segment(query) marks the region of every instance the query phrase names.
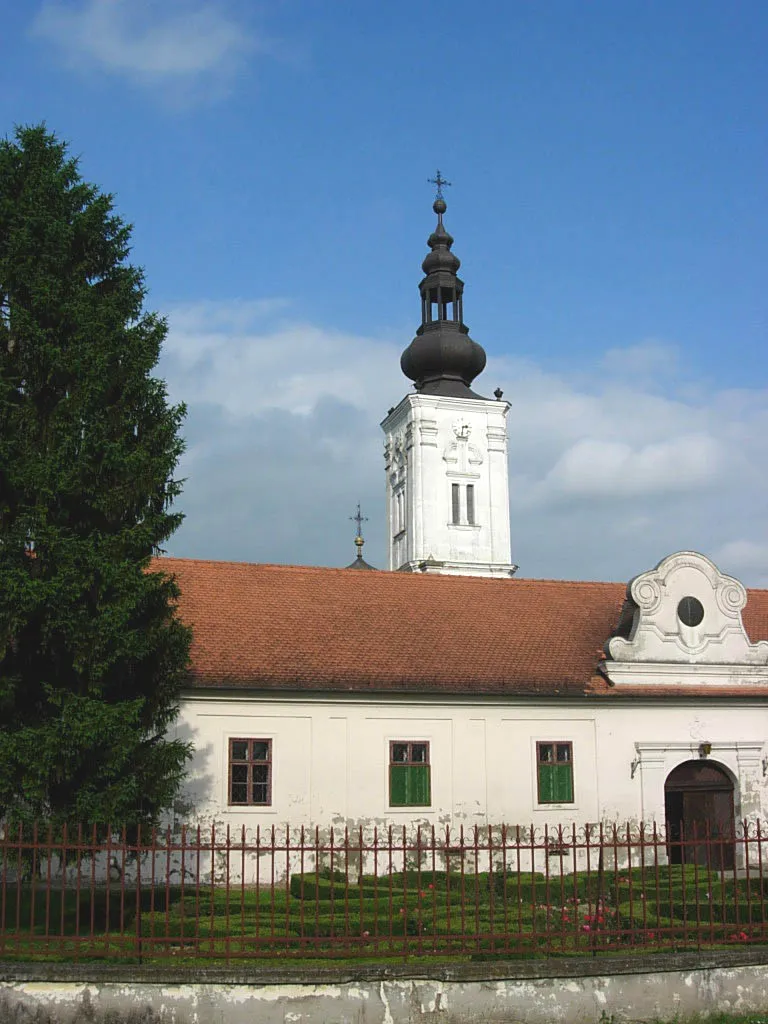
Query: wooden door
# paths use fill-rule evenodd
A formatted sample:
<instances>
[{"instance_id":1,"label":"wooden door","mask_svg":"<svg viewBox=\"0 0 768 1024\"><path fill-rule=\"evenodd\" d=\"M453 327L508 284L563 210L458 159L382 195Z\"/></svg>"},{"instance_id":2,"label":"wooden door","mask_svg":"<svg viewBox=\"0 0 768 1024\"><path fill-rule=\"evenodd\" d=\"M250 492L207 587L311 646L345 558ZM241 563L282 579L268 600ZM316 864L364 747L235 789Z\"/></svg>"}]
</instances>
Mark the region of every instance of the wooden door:
<instances>
[{"instance_id":1,"label":"wooden door","mask_svg":"<svg viewBox=\"0 0 768 1024\"><path fill-rule=\"evenodd\" d=\"M670 863L695 863L709 866L716 871L734 867L734 808L733 783L726 771L714 762L706 760L691 760L680 765L669 774L665 784L665 805Z\"/></svg>"},{"instance_id":2,"label":"wooden door","mask_svg":"<svg viewBox=\"0 0 768 1024\"><path fill-rule=\"evenodd\" d=\"M733 868L733 795L728 790L690 790L683 793L683 831L687 841L684 846L684 860L688 863L708 864L717 870Z\"/></svg>"}]
</instances>

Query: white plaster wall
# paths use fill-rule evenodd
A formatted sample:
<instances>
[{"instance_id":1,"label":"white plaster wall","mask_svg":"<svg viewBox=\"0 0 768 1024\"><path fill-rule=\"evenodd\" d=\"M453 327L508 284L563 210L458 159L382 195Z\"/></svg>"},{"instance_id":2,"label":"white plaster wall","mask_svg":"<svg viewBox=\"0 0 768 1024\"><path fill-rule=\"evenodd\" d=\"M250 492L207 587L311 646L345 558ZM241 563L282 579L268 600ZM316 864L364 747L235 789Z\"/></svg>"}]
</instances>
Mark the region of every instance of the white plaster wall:
<instances>
[{"instance_id":1,"label":"white plaster wall","mask_svg":"<svg viewBox=\"0 0 768 1024\"><path fill-rule=\"evenodd\" d=\"M466 573L472 570L491 572L491 566L507 567L511 563L506 418L510 404L500 401L461 399L409 394L383 422L387 476L387 526L390 569L413 568L428 558L453 564L457 571ZM475 486L475 525L452 523L451 484ZM398 537L393 516L393 489L405 479L405 534Z\"/></svg>"},{"instance_id":2,"label":"white plaster wall","mask_svg":"<svg viewBox=\"0 0 768 1024\"><path fill-rule=\"evenodd\" d=\"M759 816L764 813L767 790L762 765L768 733L768 707L760 702L739 705L720 703L707 707L703 701L680 706L671 706L661 699L657 705L646 703L638 707L632 702L622 707L606 709L599 719L598 782L601 793L601 809L603 818L628 817L632 803L636 807L631 816L648 821L664 818L664 781L673 768L687 760L699 758L700 743L711 743L710 759L725 766L735 780L735 811L737 817ZM609 771L611 765L619 770Z\"/></svg>"},{"instance_id":3,"label":"white plaster wall","mask_svg":"<svg viewBox=\"0 0 768 1024\"><path fill-rule=\"evenodd\" d=\"M126 1022L189 1024L286 1024L327 1024L412 1024L433 1021L473 1024L595 1024L597 1020L647 1022L729 1012L741 1015L763 1013L768 999L768 967L762 963L734 963L733 953L718 964L717 955L705 952L694 955L633 956L598 966L599 961L456 963L447 968L428 963L415 968L381 967L360 964L351 982L347 970L297 968L290 980L272 981L276 974L286 974L285 968L249 966L247 971L222 971L206 967L166 972L167 977L158 981L157 972L130 965L117 980L102 980L97 965L79 969L70 965L22 965L22 972L7 964L0 976L0 1019L15 1021L55 1020L59 1024Z\"/></svg>"},{"instance_id":4,"label":"white plaster wall","mask_svg":"<svg viewBox=\"0 0 768 1024\"><path fill-rule=\"evenodd\" d=\"M736 814L743 817L763 815L768 795L762 764L768 732L768 709L763 702L720 701L707 707L702 701L633 701L617 706L596 700L535 702L339 697L333 699L297 695L294 699L243 695L219 696L196 694L183 701L178 734L194 743L195 754L177 818L189 821L215 820L233 825L408 825L565 824L617 820L663 820L665 778L676 765L699 756L699 743L712 743L711 759L725 765L736 781ZM269 808L229 807L227 803L228 739L249 736L273 739L273 802ZM430 744L432 803L430 808L400 809L388 805L388 745L391 740L427 740ZM539 806L536 793L535 741L572 741L575 803Z\"/></svg>"}]
</instances>

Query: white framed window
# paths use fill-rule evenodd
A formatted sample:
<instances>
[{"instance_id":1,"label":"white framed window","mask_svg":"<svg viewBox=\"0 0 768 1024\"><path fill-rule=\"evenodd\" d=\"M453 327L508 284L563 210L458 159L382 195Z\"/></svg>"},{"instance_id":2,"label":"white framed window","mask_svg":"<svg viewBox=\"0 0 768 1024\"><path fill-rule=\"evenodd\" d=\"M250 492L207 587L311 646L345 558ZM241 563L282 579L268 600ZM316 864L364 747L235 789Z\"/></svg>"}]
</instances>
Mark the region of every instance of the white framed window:
<instances>
[{"instance_id":1,"label":"white framed window","mask_svg":"<svg viewBox=\"0 0 768 1024\"><path fill-rule=\"evenodd\" d=\"M468 525L475 525L475 490L473 484L466 484L466 521Z\"/></svg>"},{"instance_id":2,"label":"white framed window","mask_svg":"<svg viewBox=\"0 0 768 1024\"><path fill-rule=\"evenodd\" d=\"M231 738L229 742L228 805L240 805L270 807L272 802L272 738L253 739L249 738Z\"/></svg>"},{"instance_id":3,"label":"white framed window","mask_svg":"<svg viewBox=\"0 0 768 1024\"><path fill-rule=\"evenodd\" d=\"M476 500L475 485L471 483L467 484L452 481L450 491L450 510L449 525L458 526L478 526L476 519Z\"/></svg>"}]
</instances>

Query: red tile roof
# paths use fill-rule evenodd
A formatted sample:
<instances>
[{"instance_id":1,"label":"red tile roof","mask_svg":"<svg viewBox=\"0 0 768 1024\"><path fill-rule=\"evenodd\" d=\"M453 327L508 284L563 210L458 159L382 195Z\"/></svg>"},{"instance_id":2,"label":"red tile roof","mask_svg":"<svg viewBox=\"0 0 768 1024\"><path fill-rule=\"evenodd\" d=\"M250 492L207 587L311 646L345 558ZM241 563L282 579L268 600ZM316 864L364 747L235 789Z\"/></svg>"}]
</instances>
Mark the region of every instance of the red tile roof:
<instances>
[{"instance_id":1,"label":"red tile roof","mask_svg":"<svg viewBox=\"0 0 768 1024\"><path fill-rule=\"evenodd\" d=\"M491 579L382 572L363 573L340 569L162 558L152 565L176 576L181 590L180 616L193 626L192 682L195 687L250 687L262 690L367 691L507 695L574 695L616 692L597 671L604 643L616 626L625 596L625 584L524 579ZM768 638L768 591L750 591L743 621L752 640Z\"/></svg>"}]
</instances>

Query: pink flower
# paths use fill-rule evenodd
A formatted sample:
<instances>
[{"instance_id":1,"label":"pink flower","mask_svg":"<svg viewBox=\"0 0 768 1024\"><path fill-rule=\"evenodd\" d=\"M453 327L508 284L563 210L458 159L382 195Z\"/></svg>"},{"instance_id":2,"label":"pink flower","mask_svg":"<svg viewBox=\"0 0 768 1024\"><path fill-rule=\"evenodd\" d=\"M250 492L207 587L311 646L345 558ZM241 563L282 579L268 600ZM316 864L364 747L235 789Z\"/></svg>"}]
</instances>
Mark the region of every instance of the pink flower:
<instances>
[{"instance_id":1,"label":"pink flower","mask_svg":"<svg viewBox=\"0 0 768 1024\"><path fill-rule=\"evenodd\" d=\"M583 924L581 930L585 932L590 932L590 925L588 924Z\"/></svg>"},{"instance_id":2,"label":"pink flower","mask_svg":"<svg viewBox=\"0 0 768 1024\"><path fill-rule=\"evenodd\" d=\"M363 933L363 937L366 938L368 938L370 934L368 930L365 930Z\"/></svg>"},{"instance_id":3,"label":"pink flower","mask_svg":"<svg viewBox=\"0 0 768 1024\"><path fill-rule=\"evenodd\" d=\"M433 884L429 884L428 888L431 890L434 889L434 885Z\"/></svg>"}]
</instances>

